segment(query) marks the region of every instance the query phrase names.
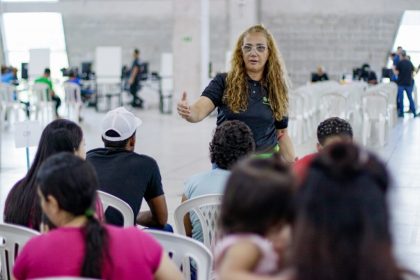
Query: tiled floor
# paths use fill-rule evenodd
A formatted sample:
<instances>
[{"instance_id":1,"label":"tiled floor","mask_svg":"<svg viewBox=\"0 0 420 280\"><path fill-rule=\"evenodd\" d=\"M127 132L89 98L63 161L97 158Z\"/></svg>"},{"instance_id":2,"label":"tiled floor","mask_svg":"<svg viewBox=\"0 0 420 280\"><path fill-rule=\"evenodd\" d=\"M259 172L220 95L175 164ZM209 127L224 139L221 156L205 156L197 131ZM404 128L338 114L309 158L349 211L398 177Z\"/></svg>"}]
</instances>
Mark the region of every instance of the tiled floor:
<instances>
[{"instance_id":1,"label":"tiled floor","mask_svg":"<svg viewBox=\"0 0 420 280\"><path fill-rule=\"evenodd\" d=\"M179 203L184 181L192 174L211 168L209 161L208 146L215 124L215 118L209 118L197 124L189 124L175 115L161 115L154 107L147 110L138 110L132 111L143 120L143 125L138 129L136 151L147 154L155 158L160 166L170 214L170 221L173 222L173 211ZM396 252L402 264L420 273L420 144L420 119L407 118L403 120L400 119L397 125L390 133L387 145L383 148L372 145L370 148L376 151L387 164L391 170L395 180L395 187L390 196L390 203L392 211L394 238L396 242ZM5 197L13 184L24 175L26 170L25 163L25 150L14 148L13 125L8 131L0 131L2 138L2 145L0 177L0 218L2 218ZM104 114L95 113L91 108L84 109L84 121L82 125L88 150L102 145L100 138L99 125ZM302 145L296 146L297 155L301 156L315 150L315 139L311 140ZM31 156L35 153L35 149L31 149ZM146 207L145 202L142 207Z\"/></svg>"}]
</instances>

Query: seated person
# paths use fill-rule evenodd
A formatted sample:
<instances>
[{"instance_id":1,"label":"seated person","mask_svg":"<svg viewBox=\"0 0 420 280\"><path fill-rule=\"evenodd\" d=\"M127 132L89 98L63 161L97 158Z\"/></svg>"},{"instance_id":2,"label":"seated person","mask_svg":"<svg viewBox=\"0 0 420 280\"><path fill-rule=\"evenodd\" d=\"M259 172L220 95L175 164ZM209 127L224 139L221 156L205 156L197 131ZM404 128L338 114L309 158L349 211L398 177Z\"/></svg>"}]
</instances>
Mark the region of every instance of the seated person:
<instances>
[{"instance_id":1,"label":"seated person","mask_svg":"<svg viewBox=\"0 0 420 280\"><path fill-rule=\"evenodd\" d=\"M56 117L59 118L58 109L61 105L61 99L55 93L53 89L53 85L50 76L51 76L51 72L49 68L46 68L42 77L40 77L34 81L36 82L34 83L43 83L48 85L49 92L51 96L51 99L56 103L55 110Z\"/></svg>"},{"instance_id":2,"label":"seated person","mask_svg":"<svg viewBox=\"0 0 420 280\"><path fill-rule=\"evenodd\" d=\"M76 71L72 70L69 73L69 80L68 78L67 82L73 83L79 86L80 87L82 100L84 102L88 100L91 96L93 93L93 91L89 88L84 88L80 78L78 76Z\"/></svg>"},{"instance_id":3,"label":"seated person","mask_svg":"<svg viewBox=\"0 0 420 280\"><path fill-rule=\"evenodd\" d=\"M295 209L293 233L293 251L292 276L283 280L326 279L348 280L359 279L420 279L414 274L409 272L396 258L393 240L389 204L387 193L392 186L390 175L385 166L377 157L351 143L340 142L330 146L321 151L309 167L308 175L295 196Z\"/></svg>"},{"instance_id":4,"label":"seated person","mask_svg":"<svg viewBox=\"0 0 420 280\"><path fill-rule=\"evenodd\" d=\"M223 193L225 184L230 174L230 169L237 161L253 152L255 148L255 144L253 139L252 132L248 126L242 122L237 120L226 121L216 128L213 138L210 144L210 155L211 161L215 168L209 171L197 174L191 177L186 181L184 193L182 197L182 202L198 196L212 194L219 194ZM195 239L203 242L202 229L198 218L194 212L184 218L184 224L187 236L193 237Z\"/></svg>"},{"instance_id":5,"label":"seated person","mask_svg":"<svg viewBox=\"0 0 420 280\"><path fill-rule=\"evenodd\" d=\"M280 280L279 273L287 267L290 261L291 237L291 227L293 215L293 192L295 181L290 169L278 155L274 155L272 158L262 159L256 157L242 161L233 167L231 175L227 181L221 205L218 233L219 238L214 250L216 279L233 279L238 280L249 279Z\"/></svg>"},{"instance_id":6,"label":"seated person","mask_svg":"<svg viewBox=\"0 0 420 280\"><path fill-rule=\"evenodd\" d=\"M370 65L368 64L363 64L362 68L361 69L361 73L360 80L364 80L365 81L369 84L371 85L375 85L378 84L376 73L370 69Z\"/></svg>"},{"instance_id":7,"label":"seated person","mask_svg":"<svg viewBox=\"0 0 420 280\"><path fill-rule=\"evenodd\" d=\"M100 190L113 195L121 199L130 205L135 216L137 216L137 223L144 226L172 230L166 224L168 215L166 201L162 187L161 176L158 165L154 159L148 156L135 153L134 151L136 142L136 130L141 124L141 120L128 111L122 106L107 113L102 123L102 139L105 147L91 150L87 154L87 159L94 167L98 176ZM108 223L121 226L123 225L123 218L120 212L114 209L107 209L105 216ZM150 207L150 211L139 212L143 198L144 198Z\"/></svg>"},{"instance_id":8,"label":"seated person","mask_svg":"<svg viewBox=\"0 0 420 280\"><path fill-rule=\"evenodd\" d=\"M325 81L330 79L329 78L323 66L318 66L317 68L317 72L312 74L311 82Z\"/></svg>"},{"instance_id":9,"label":"seated person","mask_svg":"<svg viewBox=\"0 0 420 280\"><path fill-rule=\"evenodd\" d=\"M353 138L353 131L350 123L343 119L337 117L333 117L325 120L319 124L317 130L317 134L318 142L316 147L318 152L325 148L327 146L333 143L340 141L347 141L351 142ZM298 177L299 180L301 180L306 176L306 172L309 165L318 153L313 153L303 157L295 162L293 166L293 170Z\"/></svg>"},{"instance_id":10,"label":"seated person","mask_svg":"<svg viewBox=\"0 0 420 280\"><path fill-rule=\"evenodd\" d=\"M82 129L74 122L64 119L57 119L46 126L42 133L33 162L27 174L12 187L6 199L4 211L4 221L7 223L15 224L31 228L39 231L42 217L42 213L37 196L37 187L35 180L37 172L43 162L49 157L57 153L65 151L73 153L84 159L86 155L85 150L85 144ZM103 219L102 210L98 206L98 216Z\"/></svg>"},{"instance_id":11,"label":"seated person","mask_svg":"<svg viewBox=\"0 0 420 280\"><path fill-rule=\"evenodd\" d=\"M170 279L179 280L183 278L180 272L157 241L148 234L134 227L128 228L119 228L103 224L95 218L92 206L95 202L98 188L98 181L93 167L87 162L69 153L59 153L46 160L42 165L37 174L36 181L38 188L37 196L40 200L40 204L44 213L57 228L44 234L32 238L25 246L18 256L13 271L14 278L20 280L26 279L47 278L56 279L61 276L83 277L85 279L122 279L126 280L135 279Z\"/></svg>"}]
</instances>

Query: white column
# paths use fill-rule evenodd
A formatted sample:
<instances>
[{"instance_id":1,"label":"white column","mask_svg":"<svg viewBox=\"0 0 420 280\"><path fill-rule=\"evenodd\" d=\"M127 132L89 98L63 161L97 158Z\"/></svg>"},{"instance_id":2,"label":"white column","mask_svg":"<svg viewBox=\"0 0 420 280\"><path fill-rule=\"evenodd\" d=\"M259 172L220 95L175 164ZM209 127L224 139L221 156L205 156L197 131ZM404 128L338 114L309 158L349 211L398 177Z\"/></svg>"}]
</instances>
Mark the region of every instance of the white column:
<instances>
[{"instance_id":1,"label":"white column","mask_svg":"<svg viewBox=\"0 0 420 280\"><path fill-rule=\"evenodd\" d=\"M229 42L230 50L234 47L237 39L242 32L249 27L258 23L258 16L260 1L256 0L229 0L229 14L230 38Z\"/></svg>"},{"instance_id":2,"label":"white column","mask_svg":"<svg viewBox=\"0 0 420 280\"><path fill-rule=\"evenodd\" d=\"M208 84L209 43L209 11L208 0L178 0L174 2L174 21L173 50L174 96L176 102L180 97L183 91L187 91L189 100L192 101L201 95L202 90Z\"/></svg>"}]
</instances>

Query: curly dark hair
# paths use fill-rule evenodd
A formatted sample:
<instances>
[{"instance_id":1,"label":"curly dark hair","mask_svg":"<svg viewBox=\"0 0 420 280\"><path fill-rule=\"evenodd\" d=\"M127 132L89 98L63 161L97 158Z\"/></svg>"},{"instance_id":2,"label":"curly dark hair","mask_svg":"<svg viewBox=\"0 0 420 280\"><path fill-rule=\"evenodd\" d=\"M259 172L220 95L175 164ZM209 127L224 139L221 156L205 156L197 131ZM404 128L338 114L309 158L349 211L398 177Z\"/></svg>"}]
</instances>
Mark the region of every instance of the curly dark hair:
<instances>
[{"instance_id":1,"label":"curly dark hair","mask_svg":"<svg viewBox=\"0 0 420 280\"><path fill-rule=\"evenodd\" d=\"M211 162L222 169L230 169L234 163L251 152L255 151L255 144L252 132L246 124L237 120L230 121L226 121L216 128L212 141L210 143L210 152Z\"/></svg>"},{"instance_id":2,"label":"curly dark hair","mask_svg":"<svg viewBox=\"0 0 420 280\"><path fill-rule=\"evenodd\" d=\"M331 117L321 122L318 126L317 130L317 134L318 142L322 145L324 145L325 141L328 137L335 136L346 137L352 139L353 137L353 131L351 126L350 123L343 119L336 117Z\"/></svg>"}]
</instances>

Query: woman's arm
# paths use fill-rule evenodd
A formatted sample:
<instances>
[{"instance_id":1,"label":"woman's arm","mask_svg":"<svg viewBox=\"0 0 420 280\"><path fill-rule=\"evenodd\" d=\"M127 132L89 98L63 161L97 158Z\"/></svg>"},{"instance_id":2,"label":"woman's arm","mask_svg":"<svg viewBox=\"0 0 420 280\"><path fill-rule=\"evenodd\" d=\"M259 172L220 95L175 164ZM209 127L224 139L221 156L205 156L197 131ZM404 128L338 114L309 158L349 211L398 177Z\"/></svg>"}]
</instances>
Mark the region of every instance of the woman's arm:
<instances>
[{"instance_id":1,"label":"woman's arm","mask_svg":"<svg viewBox=\"0 0 420 280\"><path fill-rule=\"evenodd\" d=\"M190 216L188 212L184 217L183 221L184 225L185 232L187 237L192 237L192 226ZM184 193L184 195L182 196L181 203L182 203L188 200Z\"/></svg>"},{"instance_id":2,"label":"woman's arm","mask_svg":"<svg viewBox=\"0 0 420 280\"><path fill-rule=\"evenodd\" d=\"M159 267L158 268L154 275L154 279L159 280L181 280L184 278L183 277L180 271L176 266L169 258L166 252L164 251L163 250L162 257Z\"/></svg>"},{"instance_id":3,"label":"woman's arm","mask_svg":"<svg viewBox=\"0 0 420 280\"><path fill-rule=\"evenodd\" d=\"M188 101L186 92L184 92L181 100L178 102L177 107L178 114L189 122L194 123L198 122L202 120L210 114L215 108L215 106L211 100L207 97L201 96L197 99L193 105L190 105Z\"/></svg>"},{"instance_id":4,"label":"woman's arm","mask_svg":"<svg viewBox=\"0 0 420 280\"><path fill-rule=\"evenodd\" d=\"M280 149L280 153L281 155L287 163L293 163L296 159L296 157L293 144L289 135L288 134L287 129L280 129L278 130L277 131L277 136L278 142Z\"/></svg>"},{"instance_id":5,"label":"woman's arm","mask_svg":"<svg viewBox=\"0 0 420 280\"><path fill-rule=\"evenodd\" d=\"M277 280L284 279L283 277L275 276L270 276L258 275L252 272L257 265L262 256L260 251L258 247L254 244L248 241L244 240L230 247L225 253L220 262L219 267L217 270L220 280Z\"/></svg>"}]
</instances>

